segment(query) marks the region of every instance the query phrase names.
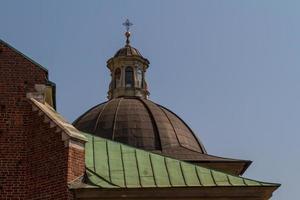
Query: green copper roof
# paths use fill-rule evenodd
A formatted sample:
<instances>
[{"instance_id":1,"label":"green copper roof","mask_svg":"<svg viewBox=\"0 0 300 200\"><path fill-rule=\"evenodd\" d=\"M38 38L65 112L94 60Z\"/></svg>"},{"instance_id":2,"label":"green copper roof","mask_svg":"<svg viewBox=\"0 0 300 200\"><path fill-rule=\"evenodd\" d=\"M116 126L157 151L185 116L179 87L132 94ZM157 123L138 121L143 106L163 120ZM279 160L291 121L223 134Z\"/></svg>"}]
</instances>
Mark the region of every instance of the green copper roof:
<instances>
[{"instance_id":1,"label":"green copper roof","mask_svg":"<svg viewBox=\"0 0 300 200\"><path fill-rule=\"evenodd\" d=\"M88 181L94 185L103 188L131 188L154 187L195 187L218 186L277 186L277 184L267 183L252 180L209 169L177 160L166 157L135 148L119 143L85 133L88 140L85 147L86 153L86 170Z\"/></svg>"}]
</instances>

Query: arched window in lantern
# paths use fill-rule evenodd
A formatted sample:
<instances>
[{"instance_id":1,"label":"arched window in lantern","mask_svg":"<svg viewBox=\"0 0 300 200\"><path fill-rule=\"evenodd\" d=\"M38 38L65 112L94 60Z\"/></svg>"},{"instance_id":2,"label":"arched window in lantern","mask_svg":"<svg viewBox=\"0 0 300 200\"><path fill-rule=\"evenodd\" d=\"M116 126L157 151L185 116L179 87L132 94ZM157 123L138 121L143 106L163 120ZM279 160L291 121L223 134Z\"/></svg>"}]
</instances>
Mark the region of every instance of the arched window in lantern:
<instances>
[{"instance_id":1,"label":"arched window in lantern","mask_svg":"<svg viewBox=\"0 0 300 200\"><path fill-rule=\"evenodd\" d=\"M133 69L132 67L126 67L125 72L125 87L132 87L134 86L134 82Z\"/></svg>"},{"instance_id":2,"label":"arched window in lantern","mask_svg":"<svg viewBox=\"0 0 300 200\"><path fill-rule=\"evenodd\" d=\"M119 87L120 85L121 76L121 72L120 68L117 68L115 71L114 77L115 79L115 85L114 83L115 88Z\"/></svg>"},{"instance_id":3,"label":"arched window in lantern","mask_svg":"<svg viewBox=\"0 0 300 200\"><path fill-rule=\"evenodd\" d=\"M137 87L141 88L142 87L143 79L143 72L141 68L139 66L137 69Z\"/></svg>"}]
</instances>

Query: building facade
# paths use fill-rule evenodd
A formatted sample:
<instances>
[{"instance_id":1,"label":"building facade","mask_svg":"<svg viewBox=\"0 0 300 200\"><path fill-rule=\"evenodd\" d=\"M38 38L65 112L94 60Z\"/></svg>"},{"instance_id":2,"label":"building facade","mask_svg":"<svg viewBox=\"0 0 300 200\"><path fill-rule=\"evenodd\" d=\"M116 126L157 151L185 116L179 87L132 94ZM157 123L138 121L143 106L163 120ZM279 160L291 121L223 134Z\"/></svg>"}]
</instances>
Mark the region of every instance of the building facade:
<instances>
[{"instance_id":1,"label":"building facade","mask_svg":"<svg viewBox=\"0 0 300 200\"><path fill-rule=\"evenodd\" d=\"M220 157L208 154L204 146L189 126L178 116L170 110L150 100L146 77L147 72L150 62L135 48L130 45L130 32L126 31L126 44L106 63L111 75L111 81L108 91L108 101L95 106L82 115L72 124L66 121L55 109L55 84L49 81L47 70L5 42L0 39L0 175L0 199L135 199L249 199L262 200L269 199L273 192L281 185L248 179L241 177L252 161Z\"/></svg>"}]
</instances>

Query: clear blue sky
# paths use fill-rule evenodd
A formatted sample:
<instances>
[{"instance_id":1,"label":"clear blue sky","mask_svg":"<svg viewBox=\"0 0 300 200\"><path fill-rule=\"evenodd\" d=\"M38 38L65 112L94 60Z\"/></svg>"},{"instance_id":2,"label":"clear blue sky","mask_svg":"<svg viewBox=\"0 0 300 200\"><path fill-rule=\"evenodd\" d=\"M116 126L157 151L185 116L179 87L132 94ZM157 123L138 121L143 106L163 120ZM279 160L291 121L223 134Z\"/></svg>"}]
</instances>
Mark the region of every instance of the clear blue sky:
<instances>
[{"instance_id":1,"label":"clear blue sky","mask_svg":"<svg viewBox=\"0 0 300 200\"><path fill-rule=\"evenodd\" d=\"M132 1L128 0L110 1L64 1L60 0L44 1L28 1L0 0L0 38L6 41L47 68L50 74L50 79L57 84L57 97L58 109L70 122L92 106L106 100L106 94L110 77L106 62L124 43L124 28L121 24L128 17L134 24L132 31L132 45L138 48L151 62L147 75L152 100L166 106L181 116L198 134L210 154L236 158L249 159L255 161L244 175L255 179L283 183L282 187L274 194L273 200L295 199L299 196L300 164L300 66L300 25L300 1L253 0L249 1L233 0L222 1L212 0L203 1L197 0Z\"/></svg>"}]
</instances>

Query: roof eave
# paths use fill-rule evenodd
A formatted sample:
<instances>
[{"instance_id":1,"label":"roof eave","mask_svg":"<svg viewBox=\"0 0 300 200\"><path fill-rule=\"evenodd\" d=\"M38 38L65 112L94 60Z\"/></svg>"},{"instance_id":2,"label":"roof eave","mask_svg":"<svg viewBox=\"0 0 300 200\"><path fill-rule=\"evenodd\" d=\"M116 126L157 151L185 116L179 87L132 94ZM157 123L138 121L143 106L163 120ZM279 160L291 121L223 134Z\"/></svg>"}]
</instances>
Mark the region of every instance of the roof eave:
<instances>
[{"instance_id":1,"label":"roof eave","mask_svg":"<svg viewBox=\"0 0 300 200\"><path fill-rule=\"evenodd\" d=\"M108 188L110 189L102 188L75 188L69 189L74 192L76 199L109 199L107 198L118 199L120 198L125 199L130 199L134 198L145 199L168 199L179 198L183 199L198 198L207 198L222 199L226 198L230 199L232 198L236 199L237 198L244 199L245 197L259 199L269 199L274 191L281 185L279 184L273 184L275 185L265 186L218 186L196 187L183 187L161 188Z\"/></svg>"},{"instance_id":2,"label":"roof eave","mask_svg":"<svg viewBox=\"0 0 300 200\"><path fill-rule=\"evenodd\" d=\"M192 163L197 163L201 164L204 163L202 164L209 163L219 163L223 164L230 163L234 163L242 165L242 169L237 171L239 172L238 173L234 175L243 175L247 169L248 169L252 162L253 161L247 160L184 160L184 161Z\"/></svg>"},{"instance_id":3,"label":"roof eave","mask_svg":"<svg viewBox=\"0 0 300 200\"><path fill-rule=\"evenodd\" d=\"M118 60L131 58L140 60L142 62L147 65L151 64L150 63L149 60L143 57L139 56L120 56L116 57L112 57L107 60L107 65L108 65L114 60Z\"/></svg>"}]
</instances>

